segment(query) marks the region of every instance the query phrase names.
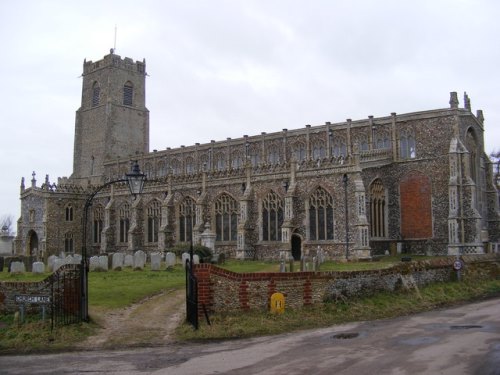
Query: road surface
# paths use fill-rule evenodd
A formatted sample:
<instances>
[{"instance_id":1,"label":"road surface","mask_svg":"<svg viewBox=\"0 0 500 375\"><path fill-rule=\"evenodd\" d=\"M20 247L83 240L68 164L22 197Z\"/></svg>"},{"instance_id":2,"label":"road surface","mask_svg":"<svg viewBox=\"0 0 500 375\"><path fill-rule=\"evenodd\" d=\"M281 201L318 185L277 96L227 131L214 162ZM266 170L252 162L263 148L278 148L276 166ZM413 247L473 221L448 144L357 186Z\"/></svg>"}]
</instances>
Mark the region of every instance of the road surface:
<instances>
[{"instance_id":1,"label":"road surface","mask_svg":"<svg viewBox=\"0 0 500 375\"><path fill-rule=\"evenodd\" d=\"M422 374L460 374L495 375L500 374L500 299L494 299L444 310L440 310L387 320L355 323L268 337L207 343L178 344L162 347L100 352L92 351L42 355L0 356L0 374L164 374L175 375L232 374L268 374L272 375L319 374L377 375L382 374L407 375Z\"/></svg>"}]
</instances>

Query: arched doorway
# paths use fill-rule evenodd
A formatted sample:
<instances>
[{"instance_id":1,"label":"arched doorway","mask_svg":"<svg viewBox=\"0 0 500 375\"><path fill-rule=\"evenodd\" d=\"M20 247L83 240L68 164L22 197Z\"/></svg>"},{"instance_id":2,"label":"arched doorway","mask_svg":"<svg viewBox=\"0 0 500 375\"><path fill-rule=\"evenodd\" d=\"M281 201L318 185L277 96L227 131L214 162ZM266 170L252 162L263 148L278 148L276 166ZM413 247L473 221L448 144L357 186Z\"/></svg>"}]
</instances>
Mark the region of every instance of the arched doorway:
<instances>
[{"instance_id":1,"label":"arched doorway","mask_svg":"<svg viewBox=\"0 0 500 375\"><path fill-rule=\"evenodd\" d=\"M31 230L28 234L28 245L29 255L32 256L37 256L39 252L39 244L38 237L35 231Z\"/></svg>"},{"instance_id":2,"label":"arched doorway","mask_svg":"<svg viewBox=\"0 0 500 375\"><path fill-rule=\"evenodd\" d=\"M291 239L292 251L292 255L295 261L296 260L297 261L301 259L302 252L301 251L301 238L299 235L293 234Z\"/></svg>"}]
</instances>

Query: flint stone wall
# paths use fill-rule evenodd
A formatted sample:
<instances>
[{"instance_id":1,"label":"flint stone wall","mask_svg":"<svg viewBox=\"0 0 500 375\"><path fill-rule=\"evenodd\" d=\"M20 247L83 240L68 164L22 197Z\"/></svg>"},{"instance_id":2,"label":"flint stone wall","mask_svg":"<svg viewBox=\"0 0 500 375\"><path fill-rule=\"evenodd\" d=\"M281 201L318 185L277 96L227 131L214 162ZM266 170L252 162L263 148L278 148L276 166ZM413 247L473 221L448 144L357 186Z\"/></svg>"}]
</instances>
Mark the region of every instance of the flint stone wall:
<instances>
[{"instance_id":1,"label":"flint stone wall","mask_svg":"<svg viewBox=\"0 0 500 375\"><path fill-rule=\"evenodd\" d=\"M456 272L453 268L454 256L449 258L401 263L391 268L378 270L340 272L336 271L321 272L265 273L237 273L225 270L210 264L195 265L195 272L198 279L198 295L199 313L203 315L203 307L213 313L233 310L268 309L270 296L277 291L284 294L286 308L298 308L330 300L335 301L341 299L366 296L383 291L391 292L401 289L425 286L430 283L456 280ZM460 274L464 280L494 279L500 277L500 254L495 254L463 256L464 267Z\"/></svg>"}]
</instances>

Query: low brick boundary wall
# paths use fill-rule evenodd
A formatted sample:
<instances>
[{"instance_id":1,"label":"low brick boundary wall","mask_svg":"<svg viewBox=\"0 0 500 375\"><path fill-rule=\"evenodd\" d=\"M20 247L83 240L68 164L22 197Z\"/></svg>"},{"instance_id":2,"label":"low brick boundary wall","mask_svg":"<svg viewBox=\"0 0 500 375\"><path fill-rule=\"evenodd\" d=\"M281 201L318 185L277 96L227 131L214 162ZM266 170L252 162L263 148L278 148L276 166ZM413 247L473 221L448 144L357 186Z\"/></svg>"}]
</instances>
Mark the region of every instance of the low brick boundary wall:
<instances>
[{"instance_id":1,"label":"low brick boundary wall","mask_svg":"<svg viewBox=\"0 0 500 375\"><path fill-rule=\"evenodd\" d=\"M53 284L55 279L62 278L63 274L67 275L78 269L79 265L68 264L62 266L54 273L43 280L38 282L10 281L0 281L0 313L13 313L20 310L19 309L20 304L16 300L16 296L20 295L29 297L48 296L52 299L53 297ZM40 303L30 303L28 297L26 302L22 304L26 307L25 313L35 313L39 311L40 307ZM59 290L59 294L63 295L65 290ZM52 306L52 303L47 304L49 311Z\"/></svg>"},{"instance_id":2,"label":"low brick boundary wall","mask_svg":"<svg viewBox=\"0 0 500 375\"><path fill-rule=\"evenodd\" d=\"M198 279L198 298L200 317L204 308L208 311L214 313L243 310L258 309L264 310L268 309L271 295L276 292L284 293L286 306L296 308L332 300L371 295L377 292L424 286L430 283L450 281L456 279L456 273L453 268L456 257L408 262L402 262L390 268L378 270L276 273L235 273L210 264L195 265L194 271ZM461 256L464 266L461 272L462 279L494 279L500 277L500 255L496 254Z\"/></svg>"}]
</instances>

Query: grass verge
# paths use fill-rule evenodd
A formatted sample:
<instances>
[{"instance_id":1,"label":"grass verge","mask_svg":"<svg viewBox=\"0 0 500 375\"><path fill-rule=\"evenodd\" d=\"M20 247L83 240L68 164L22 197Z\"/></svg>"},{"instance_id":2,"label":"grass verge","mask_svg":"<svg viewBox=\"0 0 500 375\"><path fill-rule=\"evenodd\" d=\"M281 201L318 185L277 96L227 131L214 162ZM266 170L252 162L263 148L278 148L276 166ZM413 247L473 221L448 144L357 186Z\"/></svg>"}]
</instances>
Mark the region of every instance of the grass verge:
<instances>
[{"instance_id":1,"label":"grass verge","mask_svg":"<svg viewBox=\"0 0 500 375\"><path fill-rule=\"evenodd\" d=\"M204 319L200 319L200 327L196 332L189 324L185 323L176 328L176 338L181 341L192 340L213 340L241 338L264 335L272 335L306 329L319 328L348 322L372 320L406 315L490 297L500 296L500 280L485 281L470 283L463 282L459 283L455 282L434 284L420 289L419 292L381 293L370 297L353 299L342 302L330 302L299 309L286 309L284 314L277 315L261 311L251 311L243 313L231 312L210 316L211 325L208 325Z\"/></svg>"}]
</instances>

